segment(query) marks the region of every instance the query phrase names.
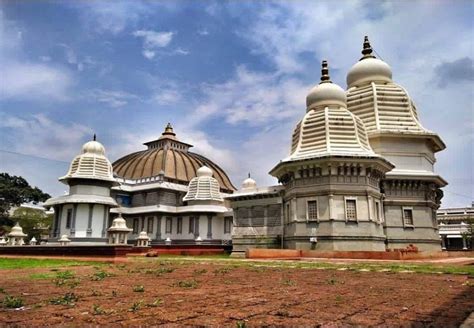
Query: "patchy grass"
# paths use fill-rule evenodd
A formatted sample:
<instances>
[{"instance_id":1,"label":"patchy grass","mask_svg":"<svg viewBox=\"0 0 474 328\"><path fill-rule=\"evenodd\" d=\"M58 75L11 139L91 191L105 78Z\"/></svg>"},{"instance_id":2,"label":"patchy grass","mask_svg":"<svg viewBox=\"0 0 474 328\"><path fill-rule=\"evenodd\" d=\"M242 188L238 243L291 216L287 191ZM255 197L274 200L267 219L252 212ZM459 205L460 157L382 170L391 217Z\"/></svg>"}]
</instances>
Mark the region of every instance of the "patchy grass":
<instances>
[{"instance_id":1,"label":"patchy grass","mask_svg":"<svg viewBox=\"0 0 474 328\"><path fill-rule=\"evenodd\" d=\"M56 275L52 273L33 273L35 274L30 274L28 277L29 279L36 280L51 279L55 277L56 277Z\"/></svg>"},{"instance_id":2,"label":"patchy grass","mask_svg":"<svg viewBox=\"0 0 474 328\"><path fill-rule=\"evenodd\" d=\"M253 271L261 272L267 269L309 269L358 271L362 274L368 272L416 273L437 274L445 274L468 275L474 277L474 265L459 265L445 264L421 263L369 262L345 262L341 258L340 263L319 261L306 261L303 259L298 261L284 260L270 260L266 261L246 260L232 258L218 257L167 256L165 260L158 258L135 258L131 261L153 261L157 261L159 265L186 265L194 263L207 264L224 265L224 267L214 270L214 274L226 274L231 270L237 268L242 268Z\"/></svg>"},{"instance_id":3,"label":"patchy grass","mask_svg":"<svg viewBox=\"0 0 474 328\"><path fill-rule=\"evenodd\" d=\"M144 286L142 285L137 285L133 287L133 292L142 292L142 294L145 290Z\"/></svg>"},{"instance_id":4,"label":"patchy grass","mask_svg":"<svg viewBox=\"0 0 474 328\"><path fill-rule=\"evenodd\" d=\"M54 298L50 300L50 304L57 305L65 305L74 306L77 301L78 301L78 297L73 293L66 293L65 295L60 297Z\"/></svg>"},{"instance_id":5,"label":"patchy grass","mask_svg":"<svg viewBox=\"0 0 474 328\"><path fill-rule=\"evenodd\" d=\"M6 295L3 301L3 306L7 308L19 308L23 306L23 301L21 298L15 297L8 295Z\"/></svg>"},{"instance_id":6,"label":"patchy grass","mask_svg":"<svg viewBox=\"0 0 474 328\"><path fill-rule=\"evenodd\" d=\"M130 308L129 309L130 312L137 312L142 306L144 302L145 301L141 300L137 302L134 302Z\"/></svg>"},{"instance_id":7,"label":"patchy grass","mask_svg":"<svg viewBox=\"0 0 474 328\"><path fill-rule=\"evenodd\" d=\"M30 268L55 267L78 266L102 265L102 263L87 261L70 260L54 259L46 259L24 258L0 258L0 269L17 269Z\"/></svg>"},{"instance_id":8,"label":"patchy grass","mask_svg":"<svg viewBox=\"0 0 474 328\"><path fill-rule=\"evenodd\" d=\"M94 281L100 281L106 278L106 277L110 277L115 276L111 273L107 272L103 270L100 270L96 272L91 276L91 280Z\"/></svg>"},{"instance_id":9,"label":"patchy grass","mask_svg":"<svg viewBox=\"0 0 474 328\"><path fill-rule=\"evenodd\" d=\"M198 284L198 282L197 281L193 279L194 280L181 280L172 285L172 286L183 288L197 288Z\"/></svg>"}]
</instances>

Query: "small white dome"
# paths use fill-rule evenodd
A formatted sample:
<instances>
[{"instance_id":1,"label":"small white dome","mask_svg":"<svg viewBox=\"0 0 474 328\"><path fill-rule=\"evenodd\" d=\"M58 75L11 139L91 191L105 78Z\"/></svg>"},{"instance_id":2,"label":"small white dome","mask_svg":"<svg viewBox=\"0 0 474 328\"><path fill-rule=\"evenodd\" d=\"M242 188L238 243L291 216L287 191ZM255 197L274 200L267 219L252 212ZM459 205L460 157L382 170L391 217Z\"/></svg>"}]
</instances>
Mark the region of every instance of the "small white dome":
<instances>
[{"instance_id":1,"label":"small white dome","mask_svg":"<svg viewBox=\"0 0 474 328\"><path fill-rule=\"evenodd\" d=\"M7 236L10 237L26 237L27 235L23 233L23 229L22 228L19 224L18 221L14 227L13 226L10 232Z\"/></svg>"},{"instance_id":2,"label":"small white dome","mask_svg":"<svg viewBox=\"0 0 474 328\"><path fill-rule=\"evenodd\" d=\"M110 232L115 232L113 231L122 232L129 232L133 230L129 228L128 228L126 224L126 220L121 216L121 213L119 213L118 217L114 219L111 226L108 230Z\"/></svg>"},{"instance_id":3,"label":"small white dome","mask_svg":"<svg viewBox=\"0 0 474 328\"><path fill-rule=\"evenodd\" d=\"M82 154L88 153L93 154L101 155L105 155L105 150L104 146L100 143L94 140L86 143L82 146Z\"/></svg>"},{"instance_id":4,"label":"small white dome","mask_svg":"<svg viewBox=\"0 0 474 328\"><path fill-rule=\"evenodd\" d=\"M327 61L322 61L322 71L321 82L310 90L310 91L306 98L307 110L315 108L313 107L334 105L339 106L346 106L346 94L344 90L339 86L331 82L329 76L329 72L327 64Z\"/></svg>"},{"instance_id":5,"label":"small white dome","mask_svg":"<svg viewBox=\"0 0 474 328\"><path fill-rule=\"evenodd\" d=\"M250 177L250 173L249 176L249 177L244 180L242 184L242 190L253 190L257 189L257 184L255 180Z\"/></svg>"},{"instance_id":6,"label":"small white dome","mask_svg":"<svg viewBox=\"0 0 474 328\"><path fill-rule=\"evenodd\" d=\"M363 56L360 61L353 65L349 71L346 79L348 87L363 84L369 82L392 82L392 70L388 64L372 55L372 49L369 41L367 36L365 36L364 41L363 48L362 52Z\"/></svg>"},{"instance_id":7,"label":"small white dome","mask_svg":"<svg viewBox=\"0 0 474 328\"><path fill-rule=\"evenodd\" d=\"M368 82L373 82L377 81L384 82L392 82L392 71L389 65L383 61L379 59L375 58L366 58L353 65L348 74L346 80L349 87L362 84Z\"/></svg>"},{"instance_id":8,"label":"small white dome","mask_svg":"<svg viewBox=\"0 0 474 328\"><path fill-rule=\"evenodd\" d=\"M208 167L206 166L202 166L196 172L198 177L212 177L213 175L213 174L212 170Z\"/></svg>"},{"instance_id":9,"label":"small white dome","mask_svg":"<svg viewBox=\"0 0 474 328\"><path fill-rule=\"evenodd\" d=\"M65 176L60 178L59 180L66 183L70 179L76 178L101 180L115 183L116 181L113 176L113 169L110 162L105 155L105 149L103 145L95 140L95 134L94 136L94 140L88 142L83 145L81 154L75 157L71 163L68 173Z\"/></svg>"}]
</instances>

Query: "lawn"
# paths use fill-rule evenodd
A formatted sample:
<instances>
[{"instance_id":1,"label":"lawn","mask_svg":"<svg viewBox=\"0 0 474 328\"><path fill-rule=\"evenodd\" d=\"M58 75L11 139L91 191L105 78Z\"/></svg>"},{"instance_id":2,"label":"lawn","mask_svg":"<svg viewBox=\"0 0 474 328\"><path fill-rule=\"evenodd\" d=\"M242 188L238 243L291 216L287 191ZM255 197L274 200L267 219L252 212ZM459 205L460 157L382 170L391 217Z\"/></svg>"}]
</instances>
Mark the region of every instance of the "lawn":
<instances>
[{"instance_id":1,"label":"lawn","mask_svg":"<svg viewBox=\"0 0 474 328\"><path fill-rule=\"evenodd\" d=\"M163 325L252 326L270 325L291 326L333 325L428 326L457 327L474 308L474 287L472 266L370 262L364 263L297 261L253 261L220 257L182 257L170 256L155 258L131 258L127 263L115 264L61 260L3 259L1 263L6 265L0 273L0 326L89 325ZM21 315L14 308L22 305Z\"/></svg>"}]
</instances>

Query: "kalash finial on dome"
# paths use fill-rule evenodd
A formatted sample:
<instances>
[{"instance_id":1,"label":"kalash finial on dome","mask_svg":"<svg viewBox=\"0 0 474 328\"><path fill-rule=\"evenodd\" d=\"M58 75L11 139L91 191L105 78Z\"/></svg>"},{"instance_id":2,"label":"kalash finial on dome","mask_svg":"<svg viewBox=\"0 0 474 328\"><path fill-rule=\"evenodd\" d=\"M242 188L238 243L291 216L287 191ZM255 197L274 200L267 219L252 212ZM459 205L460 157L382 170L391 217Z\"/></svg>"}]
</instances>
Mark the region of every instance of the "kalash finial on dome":
<instances>
[{"instance_id":1,"label":"kalash finial on dome","mask_svg":"<svg viewBox=\"0 0 474 328\"><path fill-rule=\"evenodd\" d=\"M346 81L349 88L366 84L373 82L384 82L382 83L392 82L392 72L390 66L382 60L377 58L372 54L373 50L367 36L365 35L362 53L363 57L356 63L352 67L347 74Z\"/></svg>"},{"instance_id":2,"label":"kalash finial on dome","mask_svg":"<svg viewBox=\"0 0 474 328\"><path fill-rule=\"evenodd\" d=\"M360 52L364 55L363 56L360 60L363 60L367 58L377 58L373 55L372 54L373 50L369 41L368 36L364 36L363 50Z\"/></svg>"},{"instance_id":3,"label":"kalash finial on dome","mask_svg":"<svg viewBox=\"0 0 474 328\"><path fill-rule=\"evenodd\" d=\"M347 102L345 91L339 86L331 81L329 73L328 62L325 60L322 61L321 76L321 81L319 84L312 88L306 98L307 112L317 107L323 108L327 106L333 106L346 107L346 100Z\"/></svg>"},{"instance_id":4,"label":"kalash finial on dome","mask_svg":"<svg viewBox=\"0 0 474 328\"><path fill-rule=\"evenodd\" d=\"M93 137L93 141L96 141L96 134L94 133Z\"/></svg>"},{"instance_id":5,"label":"kalash finial on dome","mask_svg":"<svg viewBox=\"0 0 474 328\"><path fill-rule=\"evenodd\" d=\"M324 60L322 61L321 76L321 80L320 84L323 83L332 83L332 81L330 79L329 73L328 64L326 60Z\"/></svg>"}]
</instances>

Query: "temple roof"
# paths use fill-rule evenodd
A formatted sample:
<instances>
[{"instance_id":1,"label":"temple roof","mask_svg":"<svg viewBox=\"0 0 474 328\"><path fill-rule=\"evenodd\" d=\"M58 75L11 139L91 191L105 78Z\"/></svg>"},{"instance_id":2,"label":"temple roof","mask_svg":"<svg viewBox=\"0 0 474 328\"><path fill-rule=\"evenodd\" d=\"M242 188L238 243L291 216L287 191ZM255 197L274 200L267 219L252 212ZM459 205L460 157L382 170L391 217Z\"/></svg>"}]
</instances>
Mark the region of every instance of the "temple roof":
<instances>
[{"instance_id":1,"label":"temple roof","mask_svg":"<svg viewBox=\"0 0 474 328\"><path fill-rule=\"evenodd\" d=\"M212 172L214 177L218 182L222 192L232 192L236 189L223 169L207 158L199 154L188 151L192 145L180 141L176 136L171 125L168 124L161 136L158 139L145 143L148 149L132 153L117 160L112 164L116 176L124 179L133 180L156 177L163 173L165 181L188 185L193 178L197 176L197 170L203 166L207 166Z\"/></svg>"}]
</instances>

